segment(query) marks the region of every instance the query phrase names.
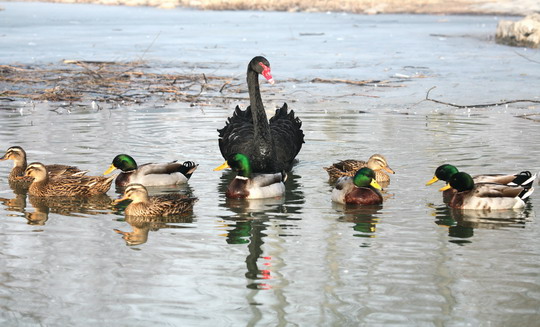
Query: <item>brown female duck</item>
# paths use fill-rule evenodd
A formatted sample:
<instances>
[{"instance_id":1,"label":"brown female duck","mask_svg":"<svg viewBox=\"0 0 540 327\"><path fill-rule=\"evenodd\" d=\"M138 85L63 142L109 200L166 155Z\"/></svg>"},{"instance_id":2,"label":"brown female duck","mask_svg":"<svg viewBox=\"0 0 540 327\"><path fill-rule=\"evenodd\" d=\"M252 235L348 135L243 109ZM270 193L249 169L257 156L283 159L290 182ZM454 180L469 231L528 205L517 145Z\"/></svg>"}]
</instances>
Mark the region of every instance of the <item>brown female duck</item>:
<instances>
[{"instance_id":1,"label":"brown female duck","mask_svg":"<svg viewBox=\"0 0 540 327\"><path fill-rule=\"evenodd\" d=\"M385 157L380 154L374 154L369 158L367 162L365 161L351 159L340 161L329 167L323 167L328 173L330 182L335 182L339 178L345 176L353 177L359 169L366 167L372 169L375 173L375 180L379 183L390 183L390 177L385 172L385 171L391 174L395 173L389 166Z\"/></svg>"},{"instance_id":2,"label":"brown female duck","mask_svg":"<svg viewBox=\"0 0 540 327\"><path fill-rule=\"evenodd\" d=\"M125 214L128 216L141 216L148 217L169 216L180 215L192 211L194 204L198 199L188 197L184 195L176 193L172 194L153 196L149 196L146 188L141 184L130 184L125 190L122 198L115 200L114 203L118 203L128 199L133 201L125 208Z\"/></svg>"},{"instance_id":3,"label":"brown female duck","mask_svg":"<svg viewBox=\"0 0 540 327\"><path fill-rule=\"evenodd\" d=\"M25 169L25 176L33 177L33 181L28 189L28 193L33 196L45 197L48 196L91 196L105 193L109 190L113 180L116 176L114 175L108 178L99 176L60 176L52 177L48 174L46 166L40 163L32 163Z\"/></svg>"}]
</instances>

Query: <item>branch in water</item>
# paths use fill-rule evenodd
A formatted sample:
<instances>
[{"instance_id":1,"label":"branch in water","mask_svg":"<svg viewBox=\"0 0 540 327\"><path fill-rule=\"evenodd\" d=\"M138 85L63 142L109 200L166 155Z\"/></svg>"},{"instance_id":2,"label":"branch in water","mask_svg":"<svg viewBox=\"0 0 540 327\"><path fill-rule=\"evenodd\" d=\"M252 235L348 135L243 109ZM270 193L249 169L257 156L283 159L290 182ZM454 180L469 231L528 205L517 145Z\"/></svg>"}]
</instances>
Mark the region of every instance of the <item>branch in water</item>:
<instances>
[{"instance_id":1,"label":"branch in water","mask_svg":"<svg viewBox=\"0 0 540 327\"><path fill-rule=\"evenodd\" d=\"M464 105L460 105L429 98L429 95L432 90L436 88L436 85L428 90L425 100L426 100L440 104L441 104L458 108L462 108L466 109L471 108L480 108L498 106L508 104L524 102L536 103L540 103L540 100L524 99L503 101L495 103L478 104Z\"/></svg>"}]
</instances>

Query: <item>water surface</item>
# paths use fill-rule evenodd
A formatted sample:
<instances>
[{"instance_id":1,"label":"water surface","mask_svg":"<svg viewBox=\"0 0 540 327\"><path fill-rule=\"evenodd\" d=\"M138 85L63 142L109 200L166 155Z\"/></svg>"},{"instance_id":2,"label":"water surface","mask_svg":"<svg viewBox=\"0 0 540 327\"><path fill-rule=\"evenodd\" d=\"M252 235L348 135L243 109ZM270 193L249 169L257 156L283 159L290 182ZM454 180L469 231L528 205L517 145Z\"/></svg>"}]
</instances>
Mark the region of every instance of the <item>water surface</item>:
<instances>
[{"instance_id":1,"label":"water surface","mask_svg":"<svg viewBox=\"0 0 540 327\"><path fill-rule=\"evenodd\" d=\"M67 58L131 61L141 55L158 69L201 72L223 76L242 76L252 55L264 53L271 61L277 86L261 85L268 110L286 101L302 120L306 141L287 183L285 198L246 202L225 200L224 189L231 175L211 171L222 162L217 145L217 133L236 104L246 106L247 100L230 101L219 97L206 106L152 101L138 105L69 106L51 112L52 103L0 103L0 150L16 144L26 148L30 161L74 164L97 175L105 171L116 153L130 153L139 161L192 160L200 164L188 185L177 190L199 197L192 215L175 220L131 221L99 200L64 203L39 203L12 191L7 184L10 163L0 162L0 217L1 307L0 322L6 325L257 325L342 326L346 325L533 326L539 317L540 281L540 228L535 218L540 202L536 192L523 212L462 214L446 209L437 188L424 186L440 163L450 162L469 173L539 171L539 116L519 117L525 114L539 114L538 107L528 102L485 109L456 109L422 101L429 86L438 86L433 95L457 103L486 103L508 98L537 98L540 68L515 52L538 58L539 52L495 45L491 39L497 17L365 16L361 15L236 12L161 11L156 9L25 3L2 3L0 26L0 57L3 63L45 63ZM357 209L332 204L324 166L343 158L366 159L375 152L383 153L396 173L387 189L385 202L381 207ZM367 87L339 84L309 83L312 78L373 79L400 79L407 75L400 88ZM119 196L113 188L107 194L111 199ZM144 53L157 34L157 41Z\"/></svg>"}]
</instances>

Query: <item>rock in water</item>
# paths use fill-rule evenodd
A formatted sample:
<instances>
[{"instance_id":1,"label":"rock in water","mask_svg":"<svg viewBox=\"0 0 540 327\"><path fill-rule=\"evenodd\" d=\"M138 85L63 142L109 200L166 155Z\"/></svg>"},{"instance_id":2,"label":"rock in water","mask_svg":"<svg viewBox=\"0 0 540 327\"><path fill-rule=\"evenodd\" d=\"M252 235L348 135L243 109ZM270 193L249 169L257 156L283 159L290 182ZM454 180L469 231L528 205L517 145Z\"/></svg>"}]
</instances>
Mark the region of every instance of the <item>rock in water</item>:
<instances>
[{"instance_id":1,"label":"rock in water","mask_svg":"<svg viewBox=\"0 0 540 327\"><path fill-rule=\"evenodd\" d=\"M536 13L527 16L523 19L517 22L511 21L500 21L498 24L496 34L496 42L513 46L521 46L533 48L540 48L540 14Z\"/></svg>"}]
</instances>

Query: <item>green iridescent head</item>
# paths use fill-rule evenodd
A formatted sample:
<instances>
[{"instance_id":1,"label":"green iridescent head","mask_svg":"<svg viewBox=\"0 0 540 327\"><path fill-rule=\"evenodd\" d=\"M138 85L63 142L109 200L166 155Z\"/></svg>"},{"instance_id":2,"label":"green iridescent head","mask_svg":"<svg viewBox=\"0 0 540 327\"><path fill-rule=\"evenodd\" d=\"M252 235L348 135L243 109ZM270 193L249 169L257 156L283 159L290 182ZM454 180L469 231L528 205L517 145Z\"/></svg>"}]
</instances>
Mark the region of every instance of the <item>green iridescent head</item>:
<instances>
[{"instance_id":1,"label":"green iridescent head","mask_svg":"<svg viewBox=\"0 0 540 327\"><path fill-rule=\"evenodd\" d=\"M425 184L430 185L438 181L439 180L443 181L448 182L454 174L458 173L459 171L455 166L448 164L443 164L437 168L435 172L435 176L429 181Z\"/></svg>"},{"instance_id":2,"label":"green iridescent head","mask_svg":"<svg viewBox=\"0 0 540 327\"><path fill-rule=\"evenodd\" d=\"M468 174L464 172L458 172L451 177L449 183L451 187L455 189L459 192L472 190L473 189L475 184L472 177Z\"/></svg>"},{"instance_id":3,"label":"green iridescent head","mask_svg":"<svg viewBox=\"0 0 540 327\"><path fill-rule=\"evenodd\" d=\"M251 164L249 159L246 155L239 153L230 156L227 161L229 167L238 173L238 176L246 177L250 178L252 171Z\"/></svg>"},{"instance_id":4,"label":"green iridescent head","mask_svg":"<svg viewBox=\"0 0 540 327\"><path fill-rule=\"evenodd\" d=\"M375 177L375 173L372 169L368 168L362 168L357 171L357 172L353 178L353 183L358 187L370 187L370 186L377 189L382 189L380 185L376 182Z\"/></svg>"},{"instance_id":5,"label":"green iridescent head","mask_svg":"<svg viewBox=\"0 0 540 327\"><path fill-rule=\"evenodd\" d=\"M114 170L119 169L125 172L136 170L138 168L137 164L134 159L130 156L126 154L119 154L114 158L112 163L108 170L104 173L104 175L108 174Z\"/></svg>"}]
</instances>

